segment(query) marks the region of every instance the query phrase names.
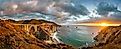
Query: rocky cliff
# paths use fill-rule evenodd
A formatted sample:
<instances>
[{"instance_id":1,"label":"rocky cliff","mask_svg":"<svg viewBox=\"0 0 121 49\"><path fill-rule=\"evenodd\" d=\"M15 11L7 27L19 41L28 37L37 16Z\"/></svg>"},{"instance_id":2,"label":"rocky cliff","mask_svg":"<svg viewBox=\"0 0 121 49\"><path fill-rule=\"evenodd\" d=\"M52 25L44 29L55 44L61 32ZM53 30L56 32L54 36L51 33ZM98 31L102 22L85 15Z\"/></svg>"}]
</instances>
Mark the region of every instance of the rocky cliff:
<instances>
[{"instance_id":1,"label":"rocky cliff","mask_svg":"<svg viewBox=\"0 0 121 49\"><path fill-rule=\"evenodd\" d=\"M36 20L32 19L34 20L23 20L19 21L9 20L0 20L0 49L75 49L71 47L73 46L71 46L59 43L55 44L54 45L52 38L51 40L51 36L55 31L56 33L56 28L60 26L56 24L56 23L43 20ZM48 41L50 42L45 42Z\"/></svg>"},{"instance_id":2,"label":"rocky cliff","mask_svg":"<svg viewBox=\"0 0 121 49\"><path fill-rule=\"evenodd\" d=\"M115 27L109 26L111 27L107 27L100 31L98 35L94 38L96 42L96 44L95 45L90 47L84 48L82 49L121 49L121 26L117 26Z\"/></svg>"}]
</instances>

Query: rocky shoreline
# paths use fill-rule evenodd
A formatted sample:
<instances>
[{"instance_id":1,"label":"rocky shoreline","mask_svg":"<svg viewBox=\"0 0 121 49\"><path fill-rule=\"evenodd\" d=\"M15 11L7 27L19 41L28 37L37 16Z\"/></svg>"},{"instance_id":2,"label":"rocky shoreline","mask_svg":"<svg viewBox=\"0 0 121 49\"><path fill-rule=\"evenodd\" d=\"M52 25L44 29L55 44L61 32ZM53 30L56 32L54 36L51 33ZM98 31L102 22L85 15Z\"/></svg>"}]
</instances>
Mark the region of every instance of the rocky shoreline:
<instances>
[{"instance_id":1,"label":"rocky shoreline","mask_svg":"<svg viewBox=\"0 0 121 49\"><path fill-rule=\"evenodd\" d=\"M0 49L77 49L79 48L75 48L69 45L64 44L60 43L59 43L54 39L52 38L52 34L53 34L57 31L57 27L61 27L61 26L56 24L56 23L48 21L42 20L34 20L36 19L28 20L22 20L18 21L12 20L8 19L10 20L0 20ZM101 30L98 34L94 39L96 43L92 46L84 47L80 49L121 49L121 26L114 26L116 27L111 26L109 27L107 27Z\"/></svg>"},{"instance_id":2,"label":"rocky shoreline","mask_svg":"<svg viewBox=\"0 0 121 49\"><path fill-rule=\"evenodd\" d=\"M110 26L108 27L107 27L103 29L99 32L98 31L98 35L93 39L96 41L95 45L89 47L85 47L81 49L121 49L121 26Z\"/></svg>"}]
</instances>

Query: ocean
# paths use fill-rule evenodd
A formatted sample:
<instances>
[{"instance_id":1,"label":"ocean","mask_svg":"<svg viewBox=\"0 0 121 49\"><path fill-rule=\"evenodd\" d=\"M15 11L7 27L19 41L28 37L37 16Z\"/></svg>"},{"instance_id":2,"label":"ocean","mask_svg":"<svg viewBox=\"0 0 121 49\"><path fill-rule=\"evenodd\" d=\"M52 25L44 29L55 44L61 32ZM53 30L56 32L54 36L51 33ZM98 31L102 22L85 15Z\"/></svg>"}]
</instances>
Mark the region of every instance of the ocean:
<instances>
[{"instance_id":1,"label":"ocean","mask_svg":"<svg viewBox=\"0 0 121 49\"><path fill-rule=\"evenodd\" d=\"M63 26L59 28L58 29L57 33L58 31L57 36L57 38L62 42L69 45L76 47L84 46L88 46L92 44L94 44L95 39L94 41L93 39L98 33L101 29L101 27L97 27L85 26L79 26L69 25L71 26L66 25L64 26Z\"/></svg>"}]
</instances>

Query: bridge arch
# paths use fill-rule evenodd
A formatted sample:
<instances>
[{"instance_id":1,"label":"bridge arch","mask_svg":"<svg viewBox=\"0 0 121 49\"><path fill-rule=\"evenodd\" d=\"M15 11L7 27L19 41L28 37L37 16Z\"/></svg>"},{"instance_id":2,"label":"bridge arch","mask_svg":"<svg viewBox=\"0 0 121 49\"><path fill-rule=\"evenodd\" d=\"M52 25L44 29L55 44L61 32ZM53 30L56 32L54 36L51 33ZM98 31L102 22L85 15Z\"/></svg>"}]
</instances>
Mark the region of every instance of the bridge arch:
<instances>
[{"instance_id":1,"label":"bridge arch","mask_svg":"<svg viewBox=\"0 0 121 49\"><path fill-rule=\"evenodd\" d=\"M38 26L36 25L30 25L28 29L30 30L33 29L33 32L37 32L38 30Z\"/></svg>"}]
</instances>

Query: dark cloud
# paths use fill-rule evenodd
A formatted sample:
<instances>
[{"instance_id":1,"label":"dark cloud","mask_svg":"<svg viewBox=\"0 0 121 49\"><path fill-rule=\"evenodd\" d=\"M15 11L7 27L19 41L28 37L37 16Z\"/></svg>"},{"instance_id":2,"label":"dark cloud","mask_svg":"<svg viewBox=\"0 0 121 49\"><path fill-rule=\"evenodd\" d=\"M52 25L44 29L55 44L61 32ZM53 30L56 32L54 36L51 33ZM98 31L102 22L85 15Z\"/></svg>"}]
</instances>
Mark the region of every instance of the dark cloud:
<instances>
[{"instance_id":1,"label":"dark cloud","mask_svg":"<svg viewBox=\"0 0 121 49\"><path fill-rule=\"evenodd\" d=\"M120 12L118 9L118 7L112 4L106 3L108 2L102 2L98 4L97 9L96 9L98 14L101 15L107 16L109 13L110 12Z\"/></svg>"},{"instance_id":2,"label":"dark cloud","mask_svg":"<svg viewBox=\"0 0 121 49\"><path fill-rule=\"evenodd\" d=\"M4 1L1 7L1 15L11 15L25 13L36 12L41 13L47 15L53 15L58 17L64 19L63 16L64 16L62 12L70 13L68 14L70 15L75 15L75 17L78 15L88 15L89 13L88 9L84 6L79 4L79 5L69 2L66 1L68 0L23 0L19 1L15 0L10 1L12 2L9 1L5 2ZM101 8L104 8L102 5ZM100 6L99 9L100 11Z\"/></svg>"},{"instance_id":3,"label":"dark cloud","mask_svg":"<svg viewBox=\"0 0 121 49\"><path fill-rule=\"evenodd\" d=\"M70 20L71 17L71 20L77 20L77 19L80 19L80 21L82 21L81 19L85 19L86 16L86 20L89 17L89 19L97 19L97 18L95 18L96 17L100 18L101 17L102 18L102 16L108 16L106 18L108 17L110 19L111 18L112 19L112 18L116 18L117 19L118 18L119 19L120 16L120 10L119 9L120 9L120 3L119 2L120 0L113 1L113 2L110 0L110 2L108 2L108 0L106 0L105 2L103 2L104 0L101 0L101 1L100 0L90 0L89 2L88 0L0 0L0 4L1 6L0 6L0 14L1 16L0 17L2 17L3 16L4 17L4 16L12 17L13 16L13 18L21 17L24 18L24 15L28 18L29 17L29 18L33 18L33 17L41 17L41 15L38 16L36 16L36 13L40 13L46 16L47 16L47 19L48 17L53 16L53 17L56 17L61 22L62 20L64 20L64 22L66 22L65 20L69 19ZM35 13L35 14L33 14L32 16L28 14L27 16L25 14L27 13ZM94 9L95 9L95 7L98 7L96 8L96 12L93 12ZM19 14L24 14L22 16L19 16ZM110 14L110 12L114 12L113 14ZM118 3L119 5L113 5ZM90 14L90 11L93 15ZM91 17L94 17L94 18L91 18ZM33 16L33 15L35 15L35 16ZM84 18L81 17L84 17ZM55 18L52 18L55 19ZM98 1L100 1L98 2ZM18 15L16 16L16 15ZM50 15L48 16L48 15ZM97 16L97 15L99 15ZM90 16L92 16L90 17ZM98 3L99 3L99 4ZM98 4L98 5L97 4ZM97 5L97 6L96 6ZM119 6L119 7L118 6ZM119 8L119 9L118 9ZM96 13L97 12L97 13ZM81 16L80 16L81 15ZM23 16L23 17L22 17ZM99 16L99 17L98 17ZM46 19L46 18L45 18ZM51 18L50 19L51 19ZM90 21L90 20L89 21Z\"/></svg>"},{"instance_id":4,"label":"dark cloud","mask_svg":"<svg viewBox=\"0 0 121 49\"><path fill-rule=\"evenodd\" d=\"M69 4L70 5L65 5L60 8L63 8L65 12L68 12L73 15L81 15L79 14L84 15L88 15L89 13L88 9L84 6L82 5L77 5L73 6Z\"/></svg>"},{"instance_id":5,"label":"dark cloud","mask_svg":"<svg viewBox=\"0 0 121 49\"><path fill-rule=\"evenodd\" d=\"M89 12L85 6L81 5L76 5L76 3L74 7L72 4L68 1L70 0L12 0L10 1L6 0L4 1L0 1L3 3L0 3L1 4L0 9L0 14L3 15L11 15L21 13L35 12L44 13L42 14L52 15L60 17L64 17L62 16L66 15L65 12L70 14L71 15L81 15L79 14L84 15L88 15L89 13Z\"/></svg>"}]
</instances>

